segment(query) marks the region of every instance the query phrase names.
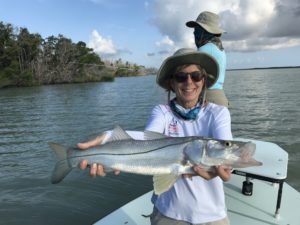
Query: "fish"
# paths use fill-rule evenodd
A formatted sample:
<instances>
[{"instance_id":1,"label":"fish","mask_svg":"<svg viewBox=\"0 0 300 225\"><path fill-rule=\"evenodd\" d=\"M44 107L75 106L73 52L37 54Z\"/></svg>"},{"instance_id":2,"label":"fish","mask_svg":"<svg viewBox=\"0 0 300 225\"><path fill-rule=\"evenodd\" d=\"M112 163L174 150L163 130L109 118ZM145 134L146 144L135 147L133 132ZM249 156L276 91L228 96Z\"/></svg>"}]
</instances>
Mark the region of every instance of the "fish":
<instances>
[{"instance_id":1,"label":"fish","mask_svg":"<svg viewBox=\"0 0 300 225\"><path fill-rule=\"evenodd\" d=\"M95 163L103 165L106 171L118 170L124 172L136 174L153 175L153 182L154 192L158 195L170 189L182 174L196 174L191 168L195 165L200 165L207 170L212 170L214 166L222 165L234 168L242 168L262 165L262 163L253 158L256 147L255 143L229 140L220 140L198 136L182 137L170 137L163 134L149 131L144 131L144 140L138 140L134 139L124 130L120 126L116 126L112 131L110 138L100 145L84 150L68 147L50 141L49 146L54 152L58 159L52 174L51 181L54 184L61 182L70 172L74 168L78 167L81 161L84 159L88 160L90 166Z\"/></svg>"}]
</instances>

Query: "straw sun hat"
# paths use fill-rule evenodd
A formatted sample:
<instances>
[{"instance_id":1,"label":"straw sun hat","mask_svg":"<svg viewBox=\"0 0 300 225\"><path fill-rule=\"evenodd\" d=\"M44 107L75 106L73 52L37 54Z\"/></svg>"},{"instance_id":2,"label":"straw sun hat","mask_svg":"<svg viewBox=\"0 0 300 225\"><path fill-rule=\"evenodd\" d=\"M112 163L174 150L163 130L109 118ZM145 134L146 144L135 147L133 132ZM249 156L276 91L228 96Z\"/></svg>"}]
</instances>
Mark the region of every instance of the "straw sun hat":
<instances>
[{"instance_id":1,"label":"straw sun hat","mask_svg":"<svg viewBox=\"0 0 300 225\"><path fill-rule=\"evenodd\" d=\"M196 21L190 21L186 23L186 26L193 28L199 26L200 26L206 30L208 32L212 34L220 34L225 32L224 30L220 28L219 23L219 16L216 14L211 12L205 11L203 12L201 12L197 18Z\"/></svg>"},{"instance_id":2,"label":"straw sun hat","mask_svg":"<svg viewBox=\"0 0 300 225\"><path fill-rule=\"evenodd\" d=\"M194 64L198 65L205 70L208 75L206 83L207 88L211 87L215 83L218 78L219 74L219 70L218 65L214 58L205 53L201 53L196 50L189 48L182 48L177 50L173 55L164 60L159 70L158 70L156 82L158 83L158 85L167 90L170 90L170 80L172 73L177 66L188 64Z\"/></svg>"}]
</instances>

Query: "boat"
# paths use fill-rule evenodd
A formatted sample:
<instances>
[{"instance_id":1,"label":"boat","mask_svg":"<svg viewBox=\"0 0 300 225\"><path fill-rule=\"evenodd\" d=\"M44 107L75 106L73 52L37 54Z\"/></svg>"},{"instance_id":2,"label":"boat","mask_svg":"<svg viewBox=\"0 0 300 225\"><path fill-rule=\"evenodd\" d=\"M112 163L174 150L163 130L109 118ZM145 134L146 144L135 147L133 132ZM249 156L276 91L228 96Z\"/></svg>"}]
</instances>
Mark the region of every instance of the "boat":
<instances>
[{"instance_id":1,"label":"boat","mask_svg":"<svg viewBox=\"0 0 300 225\"><path fill-rule=\"evenodd\" d=\"M264 163L262 166L245 168L233 171L231 179L224 183L225 199L227 207L228 215L231 225L295 225L300 225L300 193L292 187L286 182L288 165L288 153L283 149L274 143L262 141L238 138L234 140L249 141L256 143L256 150L254 158ZM153 206L150 200L153 192L152 190L133 200L94 223L94 225L150 225L150 221L149 216L153 210ZM140 132L131 131L127 132L134 137L141 136Z\"/></svg>"}]
</instances>

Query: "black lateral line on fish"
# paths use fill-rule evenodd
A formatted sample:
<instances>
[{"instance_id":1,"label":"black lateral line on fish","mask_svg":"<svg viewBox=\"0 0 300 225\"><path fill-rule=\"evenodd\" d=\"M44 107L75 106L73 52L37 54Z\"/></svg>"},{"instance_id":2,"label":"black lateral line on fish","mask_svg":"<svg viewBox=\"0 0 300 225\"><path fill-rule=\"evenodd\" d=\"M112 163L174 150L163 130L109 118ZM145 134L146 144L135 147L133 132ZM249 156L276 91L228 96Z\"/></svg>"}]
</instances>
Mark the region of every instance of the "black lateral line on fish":
<instances>
[{"instance_id":1,"label":"black lateral line on fish","mask_svg":"<svg viewBox=\"0 0 300 225\"><path fill-rule=\"evenodd\" d=\"M98 153L83 155L68 157L71 158L79 158L87 156L91 156L106 155L136 155L148 153L161 149L166 147L175 146L175 145L187 143L191 141L192 140L186 140L188 141L184 141L180 143L177 143L166 145L162 147L160 147L146 151L133 153Z\"/></svg>"}]
</instances>

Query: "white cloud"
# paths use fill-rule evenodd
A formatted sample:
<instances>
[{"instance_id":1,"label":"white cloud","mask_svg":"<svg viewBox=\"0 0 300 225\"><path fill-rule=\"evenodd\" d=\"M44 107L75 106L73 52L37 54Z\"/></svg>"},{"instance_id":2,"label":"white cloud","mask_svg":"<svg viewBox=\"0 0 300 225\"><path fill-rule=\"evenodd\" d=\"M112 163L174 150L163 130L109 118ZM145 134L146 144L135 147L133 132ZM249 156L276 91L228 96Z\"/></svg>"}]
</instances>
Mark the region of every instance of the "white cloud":
<instances>
[{"instance_id":1,"label":"white cloud","mask_svg":"<svg viewBox=\"0 0 300 225\"><path fill-rule=\"evenodd\" d=\"M165 35L167 36L164 36L162 40L155 43L157 47L158 45L159 47L162 46L174 46L174 41L169 38L169 36Z\"/></svg>"},{"instance_id":2,"label":"white cloud","mask_svg":"<svg viewBox=\"0 0 300 225\"><path fill-rule=\"evenodd\" d=\"M114 45L113 41L112 41L111 37L105 38L100 35L97 30L93 30L89 40L88 47L93 48L95 53L96 53L102 56L109 55L113 55L117 54L117 49Z\"/></svg>"},{"instance_id":3,"label":"white cloud","mask_svg":"<svg viewBox=\"0 0 300 225\"><path fill-rule=\"evenodd\" d=\"M200 12L206 10L212 11L217 13L222 9L229 9L232 5L229 0L225 2L221 0L210 1L196 0L188 0L184 1L180 0L165 0L163 1L155 0L152 5L153 15L151 21L158 29L163 36L167 36L175 42L178 47L194 47L193 34L192 36L193 30L185 26L185 23L190 20L195 20Z\"/></svg>"},{"instance_id":4,"label":"white cloud","mask_svg":"<svg viewBox=\"0 0 300 225\"><path fill-rule=\"evenodd\" d=\"M151 21L158 29L163 36L168 38L173 41L174 48L187 47L194 47L193 29L186 27L185 23L190 20L195 20L201 11L211 11L220 15L222 28L228 32L222 36L224 46L227 52L252 51L268 50L284 48L300 45L300 29L298 29L300 22L300 0L228 0L226 2L222 0L209 1L203 0L166 0L162 1L158 0L154 0L150 6L154 12ZM162 41L157 42L162 44Z\"/></svg>"}]
</instances>

